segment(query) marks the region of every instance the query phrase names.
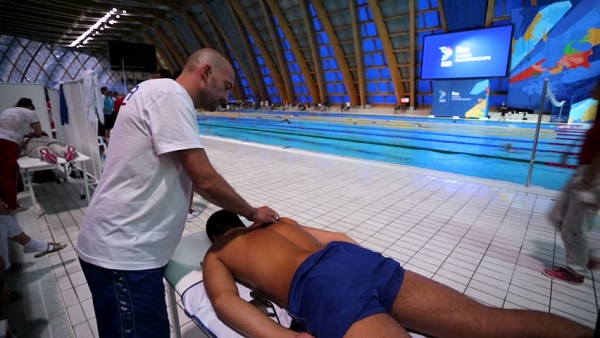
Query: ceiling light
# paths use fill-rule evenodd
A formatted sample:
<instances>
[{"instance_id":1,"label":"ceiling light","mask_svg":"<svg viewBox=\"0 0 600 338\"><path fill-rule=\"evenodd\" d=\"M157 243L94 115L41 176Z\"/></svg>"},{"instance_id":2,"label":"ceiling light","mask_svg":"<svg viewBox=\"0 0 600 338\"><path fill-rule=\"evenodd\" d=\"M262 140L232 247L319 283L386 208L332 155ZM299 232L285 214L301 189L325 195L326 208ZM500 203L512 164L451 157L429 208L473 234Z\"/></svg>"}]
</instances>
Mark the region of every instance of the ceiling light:
<instances>
[{"instance_id":1,"label":"ceiling light","mask_svg":"<svg viewBox=\"0 0 600 338\"><path fill-rule=\"evenodd\" d=\"M113 24L117 22L116 20L110 20L112 15L116 15L117 18L121 16L115 14L119 11L115 8L113 8L108 12L101 18L96 21L97 22L68 46L71 47L76 47L74 46L80 47L81 45L80 43L91 35L94 36L98 33L98 30L103 30L108 27L109 24ZM122 13L127 13L124 9Z\"/></svg>"}]
</instances>

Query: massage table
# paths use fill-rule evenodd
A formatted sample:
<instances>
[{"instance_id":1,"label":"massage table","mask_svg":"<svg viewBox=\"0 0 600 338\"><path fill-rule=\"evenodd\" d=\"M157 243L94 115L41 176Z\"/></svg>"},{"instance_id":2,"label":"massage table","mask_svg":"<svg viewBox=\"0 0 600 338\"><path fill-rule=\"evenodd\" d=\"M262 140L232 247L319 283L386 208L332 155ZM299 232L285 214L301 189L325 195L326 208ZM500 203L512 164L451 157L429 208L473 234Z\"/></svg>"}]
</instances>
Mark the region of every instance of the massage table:
<instances>
[{"instance_id":1,"label":"massage table","mask_svg":"<svg viewBox=\"0 0 600 338\"><path fill-rule=\"evenodd\" d=\"M56 169L62 167L64 172L65 182L68 178L67 167L69 163L81 163L83 175L85 191L85 195L81 194L81 199L85 198L89 204L89 190L87 177L88 175L85 163L91 159L87 156L78 152L78 157L68 163L64 158L57 157L57 164L52 164L45 162L40 159L27 156L22 157L17 160L18 166L23 179L23 183L29 191L33 208L37 203L32 184L33 174L35 171L39 171L51 169ZM39 217L44 214L43 208L40 206L40 213L35 216Z\"/></svg>"},{"instance_id":2,"label":"massage table","mask_svg":"<svg viewBox=\"0 0 600 338\"><path fill-rule=\"evenodd\" d=\"M202 284L203 277L201 263L206 252L212 244L203 230L183 237L176 249L167 267L164 276L167 281L167 289L175 337L181 338L180 323L178 315L176 293L182 300L186 314L208 337L240 337L218 319L211 306ZM286 310L270 302L269 314L276 313L272 319L287 327L291 326L291 319ZM238 284L238 291L241 297L249 301L254 299L250 289Z\"/></svg>"},{"instance_id":3,"label":"massage table","mask_svg":"<svg viewBox=\"0 0 600 338\"><path fill-rule=\"evenodd\" d=\"M212 244L203 230L189 235L184 236L178 245L165 271L164 277L167 281L167 289L170 307L172 322L176 338L181 338L180 324L178 314L176 293L181 297L186 290L199 281L202 280L201 263L205 254Z\"/></svg>"}]
</instances>

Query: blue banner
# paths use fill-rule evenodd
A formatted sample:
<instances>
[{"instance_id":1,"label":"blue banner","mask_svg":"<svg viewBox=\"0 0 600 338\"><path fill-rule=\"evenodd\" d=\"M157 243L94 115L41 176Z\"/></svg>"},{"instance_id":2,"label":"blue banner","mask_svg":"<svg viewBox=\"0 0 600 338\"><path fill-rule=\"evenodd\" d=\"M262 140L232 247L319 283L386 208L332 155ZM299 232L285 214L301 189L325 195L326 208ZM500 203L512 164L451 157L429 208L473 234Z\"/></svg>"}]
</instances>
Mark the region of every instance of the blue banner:
<instances>
[{"instance_id":1,"label":"blue banner","mask_svg":"<svg viewBox=\"0 0 600 338\"><path fill-rule=\"evenodd\" d=\"M436 116L449 117L456 116L468 118L479 118L486 117L488 112L489 83L489 79L475 79L473 80L443 80L433 81L434 98L432 108L432 114Z\"/></svg>"}]
</instances>

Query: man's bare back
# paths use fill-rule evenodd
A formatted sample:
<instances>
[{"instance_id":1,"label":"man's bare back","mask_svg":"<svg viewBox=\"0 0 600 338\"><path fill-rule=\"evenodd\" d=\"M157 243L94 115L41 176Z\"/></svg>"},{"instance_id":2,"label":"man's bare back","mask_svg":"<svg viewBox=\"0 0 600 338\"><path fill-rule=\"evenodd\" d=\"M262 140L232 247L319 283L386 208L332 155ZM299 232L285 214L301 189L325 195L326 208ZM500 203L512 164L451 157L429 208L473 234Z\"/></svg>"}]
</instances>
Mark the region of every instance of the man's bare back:
<instances>
[{"instance_id":1,"label":"man's bare back","mask_svg":"<svg viewBox=\"0 0 600 338\"><path fill-rule=\"evenodd\" d=\"M485 306L445 286L410 271L402 270L397 262L389 265L390 259L379 258L375 261L362 260L377 253L356 246L334 242L355 242L345 234L305 227L290 219L282 219L277 223L261 227L246 228L235 214L221 210L209 218L208 222L216 226L207 227L207 234L214 243L204 259L204 282L207 293L216 312L221 320L246 336L300 337L299 335L271 320L255 307L240 298L234 279L245 283L288 309L295 317L306 321L308 328L318 336L352 337L408 337L404 327L432 336L447 337L592 337L592 330L570 320L546 313L534 311L501 309ZM333 260L321 259L321 254L334 254L330 249L341 247L351 255L342 255ZM367 267L392 266L390 273L381 274L378 268L371 273ZM365 291L376 290L375 298L361 299ZM384 282L384 290L379 290L380 282ZM362 316L363 311L377 310ZM348 314L354 319L347 324ZM316 271L316 275L309 276L309 271ZM330 312L332 303L337 310ZM335 335L325 334L333 329ZM357 277L363 282L356 284ZM391 281L397 284L385 284Z\"/></svg>"},{"instance_id":2,"label":"man's bare back","mask_svg":"<svg viewBox=\"0 0 600 338\"><path fill-rule=\"evenodd\" d=\"M293 220L287 218L283 218L277 223L255 228L245 228L233 230L215 242L207 254L205 260L213 256L222 262L238 280L249 285L253 288L271 298L282 306L287 308L290 287L293 276L299 266L306 258L324 248L324 245L303 227Z\"/></svg>"}]
</instances>

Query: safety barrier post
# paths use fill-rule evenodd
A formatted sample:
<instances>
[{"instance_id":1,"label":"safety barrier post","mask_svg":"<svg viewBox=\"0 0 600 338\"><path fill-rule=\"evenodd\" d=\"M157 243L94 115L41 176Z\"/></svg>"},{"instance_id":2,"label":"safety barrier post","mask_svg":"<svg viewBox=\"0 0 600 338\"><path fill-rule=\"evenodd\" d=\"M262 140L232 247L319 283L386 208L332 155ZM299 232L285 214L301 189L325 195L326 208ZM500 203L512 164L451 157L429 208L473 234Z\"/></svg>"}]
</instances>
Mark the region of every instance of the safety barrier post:
<instances>
[{"instance_id":1,"label":"safety barrier post","mask_svg":"<svg viewBox=\"0 0 600 338\"><path fill-rule=\"evenodd\" d=\"M531 181L533 169L535 163L535 159L541 124L543 110L546 97L546 93L548 84L548 78L545 78L541 97L540 110L539 108L538 118L535 135L534 137L534 141L528 174L526 183L526 187L529 187L531 185Z\"/></svg>"}]
</instances>

